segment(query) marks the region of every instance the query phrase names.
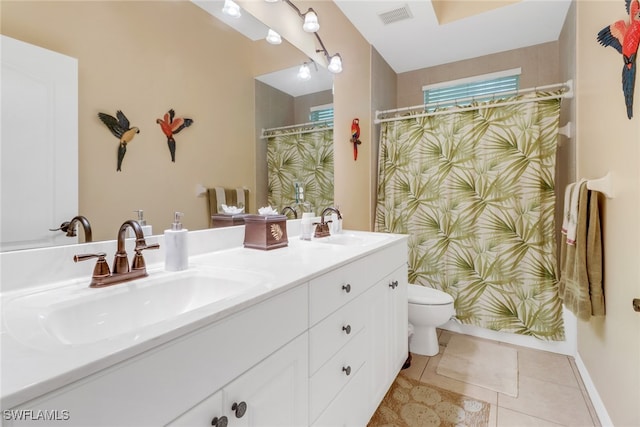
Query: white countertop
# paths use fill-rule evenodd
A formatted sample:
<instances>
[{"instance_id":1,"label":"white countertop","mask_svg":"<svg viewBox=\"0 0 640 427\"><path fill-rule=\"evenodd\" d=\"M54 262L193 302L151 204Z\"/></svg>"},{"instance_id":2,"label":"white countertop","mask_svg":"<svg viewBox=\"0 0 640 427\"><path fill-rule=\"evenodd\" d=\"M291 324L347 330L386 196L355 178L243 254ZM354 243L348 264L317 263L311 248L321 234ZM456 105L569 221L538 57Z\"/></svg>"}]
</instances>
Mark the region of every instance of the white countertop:
<instances>
[{"instance_id":1,"label":"white countertop","mask_svg":"<svg viewBox=\"0 0 640 427\"><path fill-rule=\"evenodd\" d=\"M211 230L190 236L189 269L217 267L262 275L267 278L265 286L255 287L224 304L212 304L184 314L172 319L147 326L137 334L126 334L98 342L79 345L29 345L24 338L6 326L4 315L0 337L1 353L1 386L0 407L7 409L59 388L188 333L307 281L312 278L366 255L378 249L395 244L407 238L403 235L392 235L367 245L341 245L299 240L298 236L289 234L289 246L267 251L243 248L238 233L243 233L244 227L229 227L229 229ZM6 282L13 276L3 274L2 293L0 299L4 313L6 305L18 297L49 289L67 287L69 292L86 292L91 273L85 277L42 284L42 279L33 281L39 286L24 288ZM163 259L161 253L147 258L149 278L118 284L113 287L135 286L142 281L165 275L178 274L164 271L164 264L158 260ZM228 237L234 246L217 250L194 253L190 246L203 247L198 240L214 235ZM78 251L77 247L45 252L49 258L58 253L68 262L69 252ZM344 230L344 234L365 236L370 233ZM15 262L18 258L3 257L2 263ZM110 288L89 290L98 293ZM162 247L162 235L158 239ZM61 277L65 275L57 274L52 277Z\"/></svg>"}]
</instances>

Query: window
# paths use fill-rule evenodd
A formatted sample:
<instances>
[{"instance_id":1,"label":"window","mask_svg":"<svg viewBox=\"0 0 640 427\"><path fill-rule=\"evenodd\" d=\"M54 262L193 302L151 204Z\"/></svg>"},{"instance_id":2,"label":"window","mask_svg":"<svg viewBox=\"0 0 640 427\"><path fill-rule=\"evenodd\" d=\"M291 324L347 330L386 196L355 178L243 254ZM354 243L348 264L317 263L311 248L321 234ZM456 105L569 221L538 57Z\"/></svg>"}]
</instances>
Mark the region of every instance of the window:
<instances>
[{"instance_id":1,"label":"window","mask_svg":"<svg viewBox=\"0 0 640 427\"><path fill-rule=\"evenodd\" d=\"M432 104L427 109L429 112L435 110L435 106L442 107L448 107L456 105L455 100L465 99L461 104L468 104L474 101L486 101L486 100L503 98L513 94L507 92L513 92L519 90L519 77L521 73L521 68L501 72L488 74L452 81L445 82L426 86L423 87L424 101L424 105ZM496 95L501 93L505 94L501 97ZM457 104L461 105L460 101Z\"/></svg>"},{"instance_id":2,"label":"window","mask_svg":"<svg viewBox=\"0 0 640 427\"><path fill-rule=\"evenodd\" d=\"M333 104L326 104L318 106L311 107L310 112L310 121L313 122L318 121L322 121L333 122Z\"/></svg>"}]
</instances>

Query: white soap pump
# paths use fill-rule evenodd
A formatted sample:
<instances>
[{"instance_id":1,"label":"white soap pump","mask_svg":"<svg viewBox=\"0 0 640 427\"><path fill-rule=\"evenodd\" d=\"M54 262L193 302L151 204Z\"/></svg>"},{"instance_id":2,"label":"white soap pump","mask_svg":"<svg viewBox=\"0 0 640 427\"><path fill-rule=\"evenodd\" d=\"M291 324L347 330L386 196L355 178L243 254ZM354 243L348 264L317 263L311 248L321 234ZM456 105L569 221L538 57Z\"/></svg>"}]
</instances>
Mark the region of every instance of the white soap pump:
<instances>
[{"instance_id":1,"label":"white soap pump","mask_svg":"<svg viewBox=\"0 0 640 427\"><path fill-rule=\"evenodd\" d=\"M153 234L151 225L147 224L144 218L144 210L134 210L133 212L137 213L137 221L142 228L144 237L148 237ZM134 232L132 228L128 228L128 236L126 237L132 238L136 237Z\"/></svg>"},{"instance_id":2,"label":"white soap pump","mask_svg":"<svg viewBox=\"0 0 640 427\"><path fill-rule=\"evenodd\" d=\"M180 212L174 212L174 221L171 226L171 229L165 230L164 235L165 259L165 270L170 271L180 271L188 268L188 247L187 242L188 234L188 230L182 227L181 219L184 214Z\"/></svg>"}]
</instances>

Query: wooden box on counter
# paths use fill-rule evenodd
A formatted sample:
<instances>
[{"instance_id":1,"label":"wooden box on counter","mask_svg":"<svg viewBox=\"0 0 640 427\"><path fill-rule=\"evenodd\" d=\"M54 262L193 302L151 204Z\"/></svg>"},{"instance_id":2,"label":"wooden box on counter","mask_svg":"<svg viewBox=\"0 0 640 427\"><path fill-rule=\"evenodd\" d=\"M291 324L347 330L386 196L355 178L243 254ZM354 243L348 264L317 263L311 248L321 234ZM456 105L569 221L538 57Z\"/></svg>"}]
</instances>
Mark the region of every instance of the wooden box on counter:
<instances>
[{"instance_id":1,"label":"wooden box on counter","mask_svg":"<svg viewBox=\"0 0 640 427\"><path fill-rule=\"evenodd\" d=\"M219 213L211 216L212 220L212 228L216 228L232 226L243 225L245 224L244 218L249 215L244 213L231 214L223 213Z\"/></svg>"},{"instance_id":2,"label":"wooden box on counter","mask_svg":"<svg viewBox=\"0 0 640 427\"><path fill-rule=\"evenodd\" d=\"M285 215L247 215L244 217L245 225L244 247L267 250L288 246L287 229L286 222L287 218Z\"/></svg>"}]
</instances>

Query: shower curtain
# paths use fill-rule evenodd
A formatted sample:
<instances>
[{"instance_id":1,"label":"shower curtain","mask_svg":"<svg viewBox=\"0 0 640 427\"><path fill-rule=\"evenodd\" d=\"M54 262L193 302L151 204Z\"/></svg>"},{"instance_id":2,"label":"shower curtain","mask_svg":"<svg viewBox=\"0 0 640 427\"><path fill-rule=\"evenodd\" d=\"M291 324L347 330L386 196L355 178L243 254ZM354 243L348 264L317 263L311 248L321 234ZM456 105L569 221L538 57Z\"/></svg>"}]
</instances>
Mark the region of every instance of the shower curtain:
<instances>
[{"instance_id":1,"label":"shower curtain","mask_svg":"<svg viewBox=\"0 0 640 427\"><path fill-rule=\"evenodd\" d=\"M304 201L309 203L313 212L317 214L326 207L333 205L334 189L333 128L325 126L312 126L268 132L267 143L268 187L268 203L273 207L279 210L286 206L296 206L295 184L301 185L304 190Z\"/></svg>"},{"instance_id":2,"label":"shower curtain","mask_svg":"<svg viewBox=\"0 0 640 427\"><path fill-rule=\"evenodd\" d=\"M562 306L557 292L556 252L554 215L555 203L554 180L560 99L535 100L551 93L540 93L510 98L505 101L532 99L524 104L496 106L497 101L476 104L473 111L460 111L456 108L448 109L446 114L423 117L404 117L400 120L382 123L381 128L376 226L377 231L409 234L409 282L442 290L454 296L457 320L463 323L500 331L533 336L545 340L564 340Z\"/></svg>"}]
</instances>

